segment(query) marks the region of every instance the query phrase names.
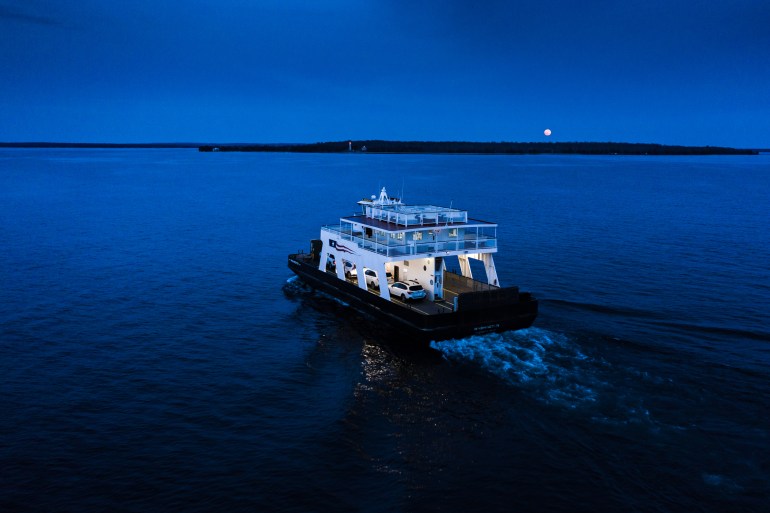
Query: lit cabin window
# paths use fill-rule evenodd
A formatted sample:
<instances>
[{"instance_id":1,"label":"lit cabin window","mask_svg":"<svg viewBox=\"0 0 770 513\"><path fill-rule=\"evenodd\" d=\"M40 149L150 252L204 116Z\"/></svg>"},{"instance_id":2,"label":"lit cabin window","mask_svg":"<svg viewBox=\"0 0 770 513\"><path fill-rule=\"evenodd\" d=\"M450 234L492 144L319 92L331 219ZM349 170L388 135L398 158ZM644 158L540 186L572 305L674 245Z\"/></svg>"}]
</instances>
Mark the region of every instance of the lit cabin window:
<instances>
[{"instance_id":1,"label":"lit cabin window","mask_svg":"<svg viewBox=\"0 0 770 513\"><path fill-rule=\"evenodd\" d=\"M422 232L414 232L413 237L414 240L422 240L423 236Z\"/></svg>"}]
</instances>

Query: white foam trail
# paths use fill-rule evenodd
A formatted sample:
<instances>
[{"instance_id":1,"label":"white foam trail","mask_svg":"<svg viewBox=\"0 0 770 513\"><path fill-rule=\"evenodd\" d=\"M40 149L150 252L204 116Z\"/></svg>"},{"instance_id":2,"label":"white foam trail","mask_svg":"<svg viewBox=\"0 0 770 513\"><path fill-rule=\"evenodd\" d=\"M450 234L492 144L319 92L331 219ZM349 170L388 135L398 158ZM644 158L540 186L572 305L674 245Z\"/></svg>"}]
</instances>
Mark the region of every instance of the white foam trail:
<instances>
[{"instance_id":1,"label":"white foam trail","mask_svg":"<svg viewBox=\"0 0 770 513\"><path fill-rule=\"evenodd\" d=\"M289 277L283 287L284 292L290 297L307 296L314 294L320 295L324 298L332 301L345 307L349 307L350 304L334 296L328 294L320 290L314 290L303 282L297 275Z\"/></svg>"},{"instance_id":2,"label":"white foam trail","mask_svg":"<svg viewBox=\"0 0 770 513\"><path fill-rule=\"evenodd\" d=\"M294 296L302 294L303 292L307 292L304 282L301 281L298 276L295 275L288 278L282 288L285 293L290 296Z\"/></svg>"},{"instance_id":3,"label":"white foam trail","mask_svg":"<svg viewBox=\"0 0 770 513\"><path fill-rule=\"evenodd\" d=\"M596 379L589 365L578 365L588 359L565 335L537 328L530 328L525 330L472 337L432 344L434 348L442 352L445 358L454 362L472 362L518 388L532 391L539 400L575 407L583 403L596 401Z\"/></svg>"}]
</instances>

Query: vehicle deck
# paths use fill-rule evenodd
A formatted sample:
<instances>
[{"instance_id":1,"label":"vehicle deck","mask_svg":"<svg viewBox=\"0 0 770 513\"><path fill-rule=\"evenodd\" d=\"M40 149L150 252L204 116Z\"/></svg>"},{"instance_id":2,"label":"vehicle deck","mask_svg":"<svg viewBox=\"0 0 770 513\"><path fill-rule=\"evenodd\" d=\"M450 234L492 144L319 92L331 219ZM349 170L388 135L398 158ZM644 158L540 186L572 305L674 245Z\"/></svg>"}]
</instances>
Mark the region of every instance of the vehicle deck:
<instances>
[{"instance_id":1,"label":"vehicle deck","mask_svg":"<svg viewBox=\"0 0 770 513\"><path fill-rule=\"evenodd\" d=\"M444 298L431 301L427 299L420 301L402 301L399 299L391 297L391 302L408 309L416 311L425 315L434 315L446 313L450 313L454 311L454 299L461 293L495 289L496 287L461 276L447 271L445 275ZM368 291L376 296L380 296L379 288L367 287ZM355 278L347 277L346 281L354 285L358 286L358 282ZM336 273L329 271L325 272L336 276Z\"/></svg>"}]
</instances>

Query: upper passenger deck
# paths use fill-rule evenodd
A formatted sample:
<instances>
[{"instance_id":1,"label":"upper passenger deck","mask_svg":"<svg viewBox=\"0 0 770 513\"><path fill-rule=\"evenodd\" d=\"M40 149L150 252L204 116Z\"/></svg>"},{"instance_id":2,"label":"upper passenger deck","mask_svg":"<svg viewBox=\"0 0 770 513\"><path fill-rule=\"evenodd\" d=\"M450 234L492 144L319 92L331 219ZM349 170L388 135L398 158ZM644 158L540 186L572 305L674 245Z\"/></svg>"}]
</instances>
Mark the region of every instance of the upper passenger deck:
<instances>
[{"instance_id":1,"label":"upper passenger deck","mask_svg":"<svg viewBox=\"0 0 770 513\"><path fill-rule=\"evenodd\" d=\"M352 215L340 218L341 224L344 225L351 224L383 231L384 232L400 232L413 231L422 228L429 229L481 227L482 228L496 228L498 224L480 220L466 218L464 222L431 221L427 219L423 219L418 223L402 224L387 219L370 218L363 215Z\"/></svg>"},{"instance_id":2,"label":"upper passenger deck","mask_svg":"<svg viewBox=\"0 0 770 513\"><path fill-rule=\"evenodd\" d=\"M387 192L383 186L379 198L372 196L371 200L365 199L358 202L362 207L362 215L345 217L341 221L352 222L388 231L401 231L412 228L446 226L455 226L469 224L468 211L432 205L409 205L402 203L400 199L388 197ZM471 220L470 224L478 225L497 226L492 223L475 220Z\"/></svg>"},{"instance_id":3,"label":"upper passenger deck","mask_svg":"<svg viewBox=\"0 0 770 513\"><path fill-rule=\"evenodd\" d=\"M468 211L430 205L404 205L400 200L389 198L383 188L379 198L374 197L370 200L362 200L357 203L362 206L363 213L340 218L340 225L323 226L321 230L335 234L343 240L355 242L359 248L389 257L420 256L430 256L439 252L446 254L488 253L497 251L497 224L468 218Z\"/></svg>"},{"instance_id":4,"label":"upper passenger deck","mask_svg":"<svg viewBox=\"0 0 770 513\"><path fill-rule=\"evenodd\" d=\"M404 227L414 227L436 225L445 225L459 223L468 223L468 211L430 205L406 205L398 203L386 205L364 205L364 217Z\"/></svg>"}]
</instances>

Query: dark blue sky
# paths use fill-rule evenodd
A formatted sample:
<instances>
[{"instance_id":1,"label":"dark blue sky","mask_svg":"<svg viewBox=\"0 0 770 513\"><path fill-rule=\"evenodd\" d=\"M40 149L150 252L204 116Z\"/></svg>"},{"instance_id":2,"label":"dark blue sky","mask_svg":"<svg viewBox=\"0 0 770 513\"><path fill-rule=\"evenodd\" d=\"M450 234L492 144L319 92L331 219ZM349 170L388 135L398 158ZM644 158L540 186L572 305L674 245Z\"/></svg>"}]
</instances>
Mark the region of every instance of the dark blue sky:
<instances>
[{"instance_id":1,"label":"dark blue sky","mask_svg":"<svg viewBox=\"0 0 770 513\"><path fill-rule=\"evenodd\" d=\"M174 142L309 142L355 138L496 141L614 141L750 147L770 147L770 3L766 0L544 0L530 1L274 0L107 1L0 0L0 141ZM554 132L548 140L542 133L546 127Z\"/></svg>"}]
</instances>

